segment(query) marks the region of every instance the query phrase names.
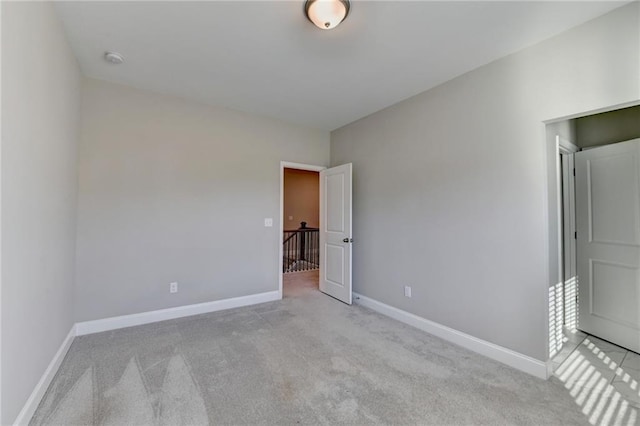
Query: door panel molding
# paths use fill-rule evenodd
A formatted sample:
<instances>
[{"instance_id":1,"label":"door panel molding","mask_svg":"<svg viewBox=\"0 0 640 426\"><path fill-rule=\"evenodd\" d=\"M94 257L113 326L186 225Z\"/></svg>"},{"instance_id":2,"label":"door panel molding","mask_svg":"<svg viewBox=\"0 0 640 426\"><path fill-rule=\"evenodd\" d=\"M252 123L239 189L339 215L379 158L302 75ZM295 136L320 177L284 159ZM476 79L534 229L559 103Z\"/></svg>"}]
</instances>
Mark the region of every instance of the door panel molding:
<instances>
[{"instance_id":1,"label":"door panel molding","mask_svg":"<svg viewBox=\"0 0 640 426\"><path fill-rule=\"evenodd\" d=\"M351 263L352 249L352 166L351 163L320 171L320 245L322 254L320 272L320 290L325 293L347 304L352 304L352 268Z\"/></svg>"},{"instance_id":2,"label":"door panel molding","mask_svg":"<svg viewBox=\"0 0 640 426\"><path fill-rule=\"evenodd\" d=\"M584 331L640 353L640 139L628 141L585 150L575 154L576 186L577 259L579 311L578 328Z\"/></svg>"}]
</instances>

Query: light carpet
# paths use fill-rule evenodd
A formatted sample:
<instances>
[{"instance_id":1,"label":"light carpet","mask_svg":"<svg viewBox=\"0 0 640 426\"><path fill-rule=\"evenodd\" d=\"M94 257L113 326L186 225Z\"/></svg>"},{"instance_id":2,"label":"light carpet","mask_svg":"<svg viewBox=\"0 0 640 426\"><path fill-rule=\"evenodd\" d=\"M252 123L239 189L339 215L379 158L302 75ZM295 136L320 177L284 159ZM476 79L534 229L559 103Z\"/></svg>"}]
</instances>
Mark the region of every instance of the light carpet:
<instances>
[{"instance_id":1,"label":"light carpet","mask_svg":"<svg viewBox=\"0 0 640 426\"><path fill-rule=\"evenodd\" d=\"M99 425L309 424L485 424L489 425L508 424L586 424L587 420L563 386L556 380L542 381L359 306L348 306L317 291L308 278L317 279L316 272L288 274L284 300L280 301L80 337L76 339L32 420L31 425Z\"/></svg>"}]
</instances>

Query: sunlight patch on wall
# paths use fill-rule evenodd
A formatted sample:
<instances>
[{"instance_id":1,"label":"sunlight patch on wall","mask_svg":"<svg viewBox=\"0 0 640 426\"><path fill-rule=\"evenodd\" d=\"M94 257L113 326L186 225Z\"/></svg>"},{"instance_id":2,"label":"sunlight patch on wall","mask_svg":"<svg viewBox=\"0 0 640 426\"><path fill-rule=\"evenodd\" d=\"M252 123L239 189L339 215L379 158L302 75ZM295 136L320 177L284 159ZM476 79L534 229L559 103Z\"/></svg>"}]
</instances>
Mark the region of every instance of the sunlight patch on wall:
<instances>
[{"instance_id":1,"label":"sunlight patch on wall","mask_svg":"<svg viewBox=\"0 0 640 426\"><path fill-rule=\"evenodd\" d=\"M564 326L571 331L577 330L579 324L578 321L578 281L577 277L573 277L565 281L564 294L564 307L565 311L564 315Z\"/></svg>"},{"instance_id":2,"label":"sunlight patch on wall","mask_svg":"<svg viewBox=\"0 0 640 426\"><path fill-rule=\"evenodd\" d=\"M563 330L565 329L571 332L575 332L578 328L578 288L577 277L572 277L563 283L559 283L549 288L549 357L552 358L559 353L567 339L564 335Z\"/></svg>"},{"instance_id":3,"label":"sunlight patch on wall","mask_svg":"<svg viewBox=\"0 0 640 426\"><path fill-rule=\"evenodd\" d=\"M564 343L563 327L564 325L564 308L563 283L559 283L549 288L549 357L552 358L561 350Z\"/></svg>"}]
</instances>

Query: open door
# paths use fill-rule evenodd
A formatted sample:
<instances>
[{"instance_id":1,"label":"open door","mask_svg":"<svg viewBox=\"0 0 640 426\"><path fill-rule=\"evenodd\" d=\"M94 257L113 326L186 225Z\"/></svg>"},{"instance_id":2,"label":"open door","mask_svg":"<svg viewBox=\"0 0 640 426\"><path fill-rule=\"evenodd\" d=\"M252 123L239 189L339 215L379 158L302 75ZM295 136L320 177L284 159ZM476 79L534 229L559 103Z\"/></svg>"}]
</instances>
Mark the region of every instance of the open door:
<instances>
[{"instance_id":1,"label":"open door","mask_svg":"<svg viewBox=\"0 0 640 426\"><path fill-rule=\"evenodd\" d=\"M585 150L575 154L576 182L577 258L579 289L579 311L578 328L586 332L636 352L640 352L640 139Z\"/></svg>"},{"instance_id":2,"label":"open door","mask_svg":"<svg viewBox=\"0 0 640 426\"><path fill-rule=\"evenodd\" d=\"M352 304L352 270L351 265L352 245L352 163L320 171L320 278L319 287L321 291L347 304Z\"/></svg>"}]
</instances>

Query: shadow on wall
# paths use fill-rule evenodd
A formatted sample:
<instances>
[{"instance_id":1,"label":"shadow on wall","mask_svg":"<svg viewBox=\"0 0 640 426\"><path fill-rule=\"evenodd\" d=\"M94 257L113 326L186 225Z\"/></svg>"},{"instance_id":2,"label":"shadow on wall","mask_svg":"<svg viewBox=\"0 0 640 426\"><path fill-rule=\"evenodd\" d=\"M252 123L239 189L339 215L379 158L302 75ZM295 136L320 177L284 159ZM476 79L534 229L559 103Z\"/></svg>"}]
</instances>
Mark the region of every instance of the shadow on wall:
<instances>
[{"instance_id":1,"label":"shadow on wall","mask_svg":"<svg viewBox=\"0 0 640 426\"><path fill-rule=\"evenodd\" d=\"M571 120L575 126L576 134L576 143L582 148L597 146L620 142L633 139L640 137L640 105L578 118Z\"/></svg>"}]
</instances>

